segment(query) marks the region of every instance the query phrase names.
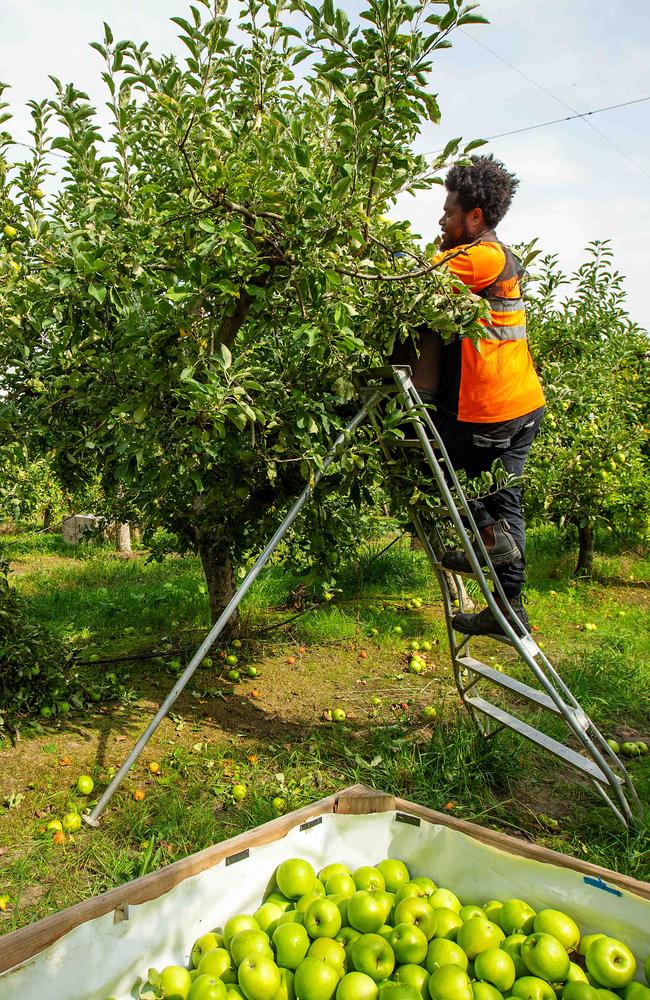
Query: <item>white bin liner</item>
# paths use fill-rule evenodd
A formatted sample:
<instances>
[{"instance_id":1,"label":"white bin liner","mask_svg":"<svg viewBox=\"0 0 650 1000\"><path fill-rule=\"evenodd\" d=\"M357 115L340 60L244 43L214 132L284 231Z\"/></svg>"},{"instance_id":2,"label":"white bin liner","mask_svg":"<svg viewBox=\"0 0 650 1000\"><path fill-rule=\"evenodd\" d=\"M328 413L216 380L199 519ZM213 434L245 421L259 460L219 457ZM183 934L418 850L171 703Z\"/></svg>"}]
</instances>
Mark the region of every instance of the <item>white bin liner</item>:
<instances>
[{"instance_id":1,"label":"white bin liner","mask_svg":"<svg viewBox=\"0 0 650 1000\"><path fill-rule=\"evenodd\" d=\"M567 911L577 922L582 933L603 932L627 943L637 957L639 980L650 949L650 902L581 873L510 854L485 845L457 831L422 821L418 826L404 821L394 812L367 815L325 815L302 828L294 827L284 838L265 846L252 848L248 857L217 865L181 883L158 899L129 908L128 919L115 923L113 912L82 924L28 962L0 976L0 1000L130 1000L137 977L146 978L148 968L189 963L189 953L197 936L221 926L235 913L254 912L277 865L287 857L305 857L317 868L338 860L353 868L389 857L405 860L413 876L426 875L458 894L462 901L481 904L490 899L524 898L536 909L551 907Z\"/></svg>"}]
</instances>

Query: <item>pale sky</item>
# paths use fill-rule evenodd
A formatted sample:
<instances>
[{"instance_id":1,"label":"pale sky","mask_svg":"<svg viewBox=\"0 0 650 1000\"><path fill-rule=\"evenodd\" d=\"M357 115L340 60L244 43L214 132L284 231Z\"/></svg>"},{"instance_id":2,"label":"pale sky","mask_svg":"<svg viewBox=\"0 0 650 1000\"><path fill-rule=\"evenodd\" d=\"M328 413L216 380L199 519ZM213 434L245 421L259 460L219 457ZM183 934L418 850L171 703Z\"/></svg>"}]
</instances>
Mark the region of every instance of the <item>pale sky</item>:
<instances>
[{"instance_id":1,"label":"pale sky","mask_svg":"<svg viewBox=\"0 0 650 1000\"><path fill-rule=\"evenodd\" d=\"M418 151L438 150L455 135L468 139L490 136L571 115L568 105L580 113L650 96L650 4L645 0L613 0L596 4L591 0L483 0L479 9L492 23L454 32L453 48L439 54L432 76L432 90L439 95L442 125L425 129ZM538 237L543 251L557 254L564 269L570 272L584 259L583 248L591 239L612 239L617 269L626 275L629 311L633 319L650 329L650 100L588 118L603 136L581 119L496 139L480 151L493 151L521 180L512 208L498 231L503 241L515 243ZM148 39L154 53L185 51L176 38L178 29L168 18L188 12L186 0L66 0L0 0L0 79L13 85L9 95L16 121L9 124L15 138L25 140L30 121L24 103L53 93L49 73L86 91L98 106L107 98L100 77L102 60L87 44L103 37L102 20L109 20L116 38ZM410 217L416 230L429 240L437 234L444 192L438 188L401 201L394 212ZM338 3L351 13L359 9L359 1Z\"/></svg>"}]
</instances>

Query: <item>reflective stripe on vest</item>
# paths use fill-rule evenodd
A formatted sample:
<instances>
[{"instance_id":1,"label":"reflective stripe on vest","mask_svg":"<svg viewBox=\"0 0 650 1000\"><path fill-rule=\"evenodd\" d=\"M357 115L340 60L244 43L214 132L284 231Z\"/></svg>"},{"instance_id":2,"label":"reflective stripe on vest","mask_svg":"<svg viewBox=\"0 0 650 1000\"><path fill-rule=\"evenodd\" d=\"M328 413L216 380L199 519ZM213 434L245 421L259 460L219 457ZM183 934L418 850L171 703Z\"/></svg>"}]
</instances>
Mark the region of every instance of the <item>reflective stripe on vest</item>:
<instances>
[{"instance_id":1,"label":"reflective stripe on vest","mask_svg":"<svg viewBox=\"0 0 650 1000\"><path fill-rule=\"evenodd\" d=\"M526 316L524 303L520 293L519 278L521 271L514 257L508 248L502 244L498 243L504 254L505 260L503 270L493 283L477 293L487 301L492 317L493 322L484 324L484 333L481 339L499 341L527 340ZM504 294L506 281L512 283L513 279L517 279L515 285L517 293L516 297L511 297ZM511 317L515 320L508 325L507 318Z\"/></svg>"}]
</instances>

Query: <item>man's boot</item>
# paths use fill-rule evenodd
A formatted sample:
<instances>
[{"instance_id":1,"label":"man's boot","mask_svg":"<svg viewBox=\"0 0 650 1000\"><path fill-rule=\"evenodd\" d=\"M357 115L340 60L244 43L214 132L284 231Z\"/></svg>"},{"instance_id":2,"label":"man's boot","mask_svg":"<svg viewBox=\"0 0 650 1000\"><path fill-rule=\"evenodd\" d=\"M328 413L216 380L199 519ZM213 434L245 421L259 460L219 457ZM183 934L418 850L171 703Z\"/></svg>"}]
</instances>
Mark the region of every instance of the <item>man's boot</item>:
<instances>
[{"instance_id":1,"label":"man's boot","mask_svg":"<svg viewBox=\"0 0 650 1000\"><path fill-rule=\"evenodd\" d=\"M475 614L459 613L452 618L452 627L463 634L476 636L496 634L505 634L504 630L489 608L485 608L480 612ZM526 629L530 632L530 622L522 601L522 594L509 598L510 607L516 616ZM497 604L502 608L501 601L497 598Z\"/></svg>"},{"instance_id":2,"label":"man's boot","mask_svg":"<svg viewBox=\"0 0 650 1000\"><path fill-rule=\"evenodd\" d=\"M510 533L508 522L502 519L485 527L480 533L493 567L510 564L521 557L521 553L513 537ZM473 571L468 556L463 550L455 549L444 552L441 559L442 566L452 571L469 573ZM473 544L474 551L481 566L485 567L486 563L477 545Z\"/></svg>"}]
</instances>

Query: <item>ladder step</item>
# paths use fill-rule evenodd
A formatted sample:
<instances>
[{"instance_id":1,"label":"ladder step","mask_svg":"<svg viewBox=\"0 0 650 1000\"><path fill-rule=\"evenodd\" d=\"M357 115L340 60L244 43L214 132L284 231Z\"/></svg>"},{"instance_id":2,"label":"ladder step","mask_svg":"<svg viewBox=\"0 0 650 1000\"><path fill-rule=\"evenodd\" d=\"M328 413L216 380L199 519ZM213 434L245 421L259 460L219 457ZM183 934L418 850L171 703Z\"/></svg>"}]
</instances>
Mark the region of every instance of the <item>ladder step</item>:
<instances>
[{"instance_id":1,"label":"ladder step","mask_svg":"<svg viewBox=\"0 0 650 1000\"><path fill-rule=\"evenodd\" d=\"M557 706L547 694L526 684L507 674L494 669L470 656L460 656L457 660L463 667L500 686L509 690L523 698L557 714L561 714Z\"/></svg>"},{"instance_id":2,"label":"ladder step","mask_svg":"<svg viewBox=\"0 0 650 1000\"><path fill-rule=\"evenodd\" d=\"M561 743L539 730L513 715L479 697L474 698L466 698L465 702L478 711L492 718L521 735L525 738L553 754L592 779L609 786L609 782L605 774L595 762Z\"/></svg>"}]
</instances>

